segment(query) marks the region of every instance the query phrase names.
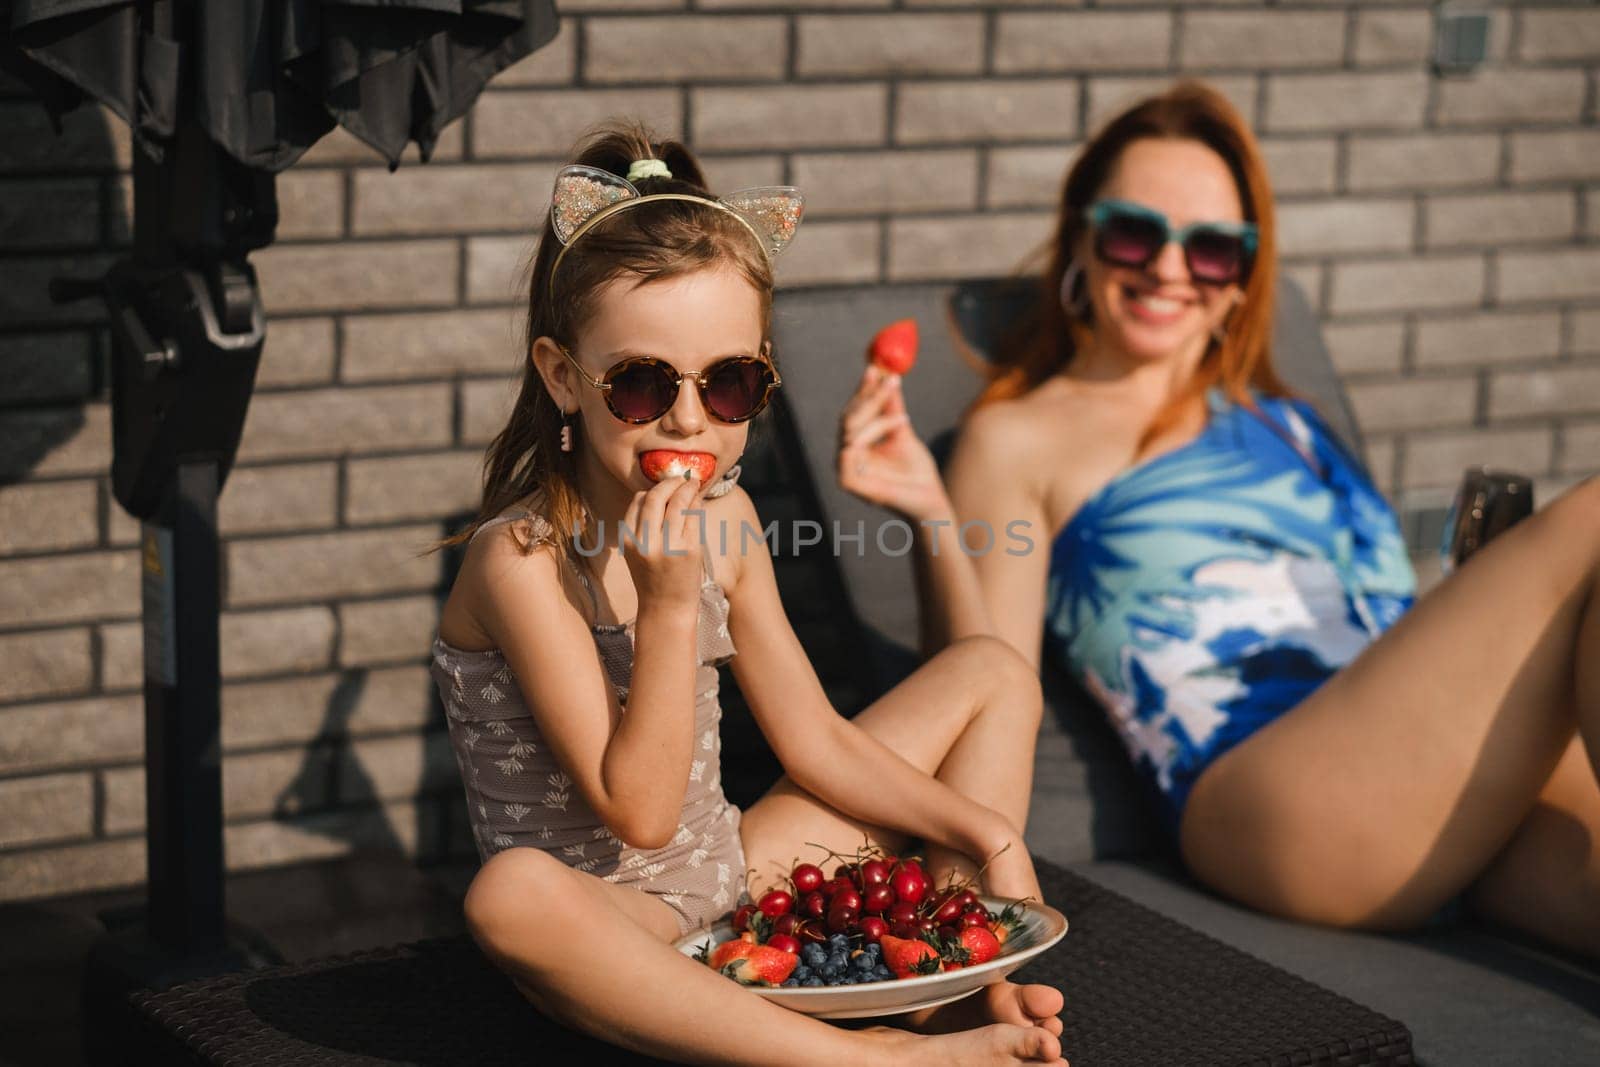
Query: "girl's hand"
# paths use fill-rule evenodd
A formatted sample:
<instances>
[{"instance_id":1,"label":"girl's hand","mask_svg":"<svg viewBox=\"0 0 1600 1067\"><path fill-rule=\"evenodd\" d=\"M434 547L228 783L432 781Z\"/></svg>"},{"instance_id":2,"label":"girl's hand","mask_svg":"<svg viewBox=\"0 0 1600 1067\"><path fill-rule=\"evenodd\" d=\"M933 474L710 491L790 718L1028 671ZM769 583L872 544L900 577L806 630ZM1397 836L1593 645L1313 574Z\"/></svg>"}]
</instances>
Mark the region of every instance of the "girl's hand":
<instances>
[{"instance_id":1,"label":"girl's hand","mask_svg":"<svg viewBox=\"0 0 1600 1067\"><path fill-rule=\"evenodd\" d=\"M841 487L867 501L886 507L912 520L948 519L951 508L936 461L911 427L900 386L900 376L889 374L869 362L856 391L841 414L837 474Z\"/></svg>"},{"instance_id":2,"label":"girl's hand","mask_svg":"<svg viewBox=\"0 0 1600 1067\"><path fill-rule=\"evenodd\" d=\"M1023 840L1018 836L1012 840L1004 850L990 857L981 879L984 888L990 895L1019 899L1031 898L1043 902L1043 893L1031 857Z\"/></svg>"},{"instance_id":3,"label":"girl's hand","mask_svg":"<svg viewBox=\"0 0 1600 1067\"><path fill-rule=\"evenodd\" d=\"M703 486L692 470L686 478L663 479L647 491L636 493L622 520L632 535L623 537L624 558L636 587L641 614L649 606L678 606L697 605L703 574L703 516L687 514L700 504Z\"/></svg>"}]
</instances>

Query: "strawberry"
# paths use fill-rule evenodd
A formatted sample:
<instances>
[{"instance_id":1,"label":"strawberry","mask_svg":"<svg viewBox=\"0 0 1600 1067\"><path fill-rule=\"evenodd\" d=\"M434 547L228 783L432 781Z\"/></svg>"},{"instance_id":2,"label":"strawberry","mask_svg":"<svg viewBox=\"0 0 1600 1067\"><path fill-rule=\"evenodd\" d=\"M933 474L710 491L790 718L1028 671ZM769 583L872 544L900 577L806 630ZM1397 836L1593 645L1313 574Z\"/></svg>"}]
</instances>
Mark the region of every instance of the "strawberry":
<instances>
[{"instance_id":1,"label":"strawberry","mask_svg":"<svg viewBox=\"0 0 1600 1067\"><path fill-rule=\"evenodd\" d=\"M938 949L925 941L900 938L885 934L880 940L884 962L898 979L937 973L943 969Z\"/></svg>"},{"instance_id":2,"label":"strawberry","mask_svg":"<svg viewBox=\"0 0 1600 1067\"><path fill-rule=\"evenodd\" d=\"M707 452L684 452L666 449L655 449L642 452L639 458L641 469L647 478L654 482L669 478L682 478L690 469L697 473L702 484L710 482L716 466L716 457Z\"/></svg>"},{"instance_id":3,"label":"strawberry","mask_svg":"<svg viewBox=\"0 0 1600 1067\"><path fill-rule=\"evenodd\" d=\"M915 364L918 348L918 329L915 319L903 319L886 326L875 335L869 349L871 361L887 373L901 375L910 371Z\"/></svg>"},{"instance_id":4,"label":"strawberry","mask_svg":"<svg viewBox=\"0 0 1600 1067\"><path fill-rule=\"evenodd\" d=\"M730 964L747 957L759 946L753 941L739 937L724 942L716 946L705 959L706 963L715 970L721 971Z\"/></svg>"},{"instance_id":5,"label":"strawberry","mask_svg":"<svg viewBox=\"0 0 1600 1067\"><path fill-rule=\"evenodd\" d=\"M789 977L799 963L799 955L768 945L755 945L748 952L718 968L722 974L744 985L778 986Z\"/></svg>"},{"instance_id":6,"label":"strawberry","mask_svg":"<svg viewBox=\"0 0 1600 1067\"><path fill-rule=\"evenodd\" d=\"M964 928L959 936L959 942L969 953L968 965L976 965L984 963L993 958L999 953L1001 945L997 936L984 926L970 926Z\"/></svg>"},{"instance_id":7,"label":"strawberry","mask_svg":"<svg viewBox=\"0 0 1600 1067\"><path fill-rule=\"evenodd\" d=\"M1024 909L1019 903L1012 903L1007 905L998 917L988 925L988 929L994 934L999 944L1003 946L1011 935L1022 926L1021 916Z\"/></svg>"}]
</instances>

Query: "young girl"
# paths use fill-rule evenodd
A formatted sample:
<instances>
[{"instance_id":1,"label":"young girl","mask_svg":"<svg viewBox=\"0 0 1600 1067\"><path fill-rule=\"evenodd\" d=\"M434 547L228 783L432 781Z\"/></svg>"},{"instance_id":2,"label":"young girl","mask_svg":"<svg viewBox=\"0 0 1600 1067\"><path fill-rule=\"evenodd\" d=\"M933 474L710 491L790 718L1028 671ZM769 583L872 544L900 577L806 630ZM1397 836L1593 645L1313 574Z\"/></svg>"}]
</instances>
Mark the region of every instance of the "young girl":
<instances>
[{"instance_id":1,"label":"young girl","mask_svg":"<svg viewBox=\"0 0 1600 1067\"><path fill-rule=\"evenodd\" d=\"M749 425L781 384L768 339L773 258L793 235L801 204L793 189L756 190L715 201L688 151L629 128L598 133L561 175L532 272L525 375L511 420L489 449L481 514L458 539L471 542L441 618L432 667L444 701L483 864L465 900L468 924L479 945L544 1013L639 1052L680 1060L723 1063L1059 1063L1062 996L1050 987L1004 984L910 1020L917 1032L839 1029L769 1003L673 949L671 942L730 910L750 869L759 890L811 841L851 846L865 835L893 852L924 839L933 877L986 867L985 889L999 896L1041 895L1022 839L1041 696L1028 663L993 638L959 642L850 722L831 707L780 606L761 523L736 479ZM788 774L741 817L720 790L716 665L729 661L756 719Z\"/></svg>"}]
</instances>

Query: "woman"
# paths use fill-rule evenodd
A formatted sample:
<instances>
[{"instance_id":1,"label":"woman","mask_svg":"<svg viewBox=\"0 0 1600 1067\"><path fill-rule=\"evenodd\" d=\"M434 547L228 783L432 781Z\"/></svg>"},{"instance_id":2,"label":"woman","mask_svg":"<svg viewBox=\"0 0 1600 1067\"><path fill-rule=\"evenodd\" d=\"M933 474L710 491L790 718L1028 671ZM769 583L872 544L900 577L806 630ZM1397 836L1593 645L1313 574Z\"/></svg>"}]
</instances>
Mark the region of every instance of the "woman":
<instances>
[{"instance_id":1,"label":"woman","mask_svg":"<svg viewBox=\"0 0 1600 1067\"><path fill-rule=\"evenodd\" d=\"M1417 926L1465 891L1479 913L1592 955L1600 953L1600 480L1585 482L1501 537L1412 607L1414 583L1392 512L1308 405L1287 396L1267 353L1276 262L1271 195L1259 151L1243 119L1214 91L1190 83L1136 105L1089 143L1068 175L1044 295L1027 335L999 355L993 378L966 420L944 481L910 427L895 378L870 367L842 418L839 476L846 489L918 521L920 593L933 646L972 634L996 634L1037 665L1042 653L1078 677L1105 708L1158 792L1192 872L1221 893L1265 911L1313 922L1388 929ZM942 520L1030 523L1049 551L966 555Z\"/></svg>"}]
</instances>

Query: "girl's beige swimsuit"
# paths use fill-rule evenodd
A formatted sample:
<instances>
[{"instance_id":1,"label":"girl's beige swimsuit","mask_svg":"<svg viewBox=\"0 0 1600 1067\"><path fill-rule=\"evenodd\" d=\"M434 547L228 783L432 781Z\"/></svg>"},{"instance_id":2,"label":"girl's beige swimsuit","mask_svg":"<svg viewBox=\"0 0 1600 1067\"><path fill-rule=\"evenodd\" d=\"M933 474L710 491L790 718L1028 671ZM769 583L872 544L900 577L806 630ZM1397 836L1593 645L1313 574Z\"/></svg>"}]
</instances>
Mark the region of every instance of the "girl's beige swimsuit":
<instances>
[{"instance_id":1,"label":"girl's beige swimsuit","mask_svg":"<svg viewBox=\"0 0 1600 1067\"><path fill-rule=\"evenodd\" d=\"M574 868L657 897L675 910L683 934L707 925L734 905L743 891L744 857L739 834L740 810L728 803L721 789L718 667L736 653L727 628L728 602L712 576L708 561L700 592L693 759L677 832L668 845L651 851L627 846L603 824L553 757L522 698L516 681L500 650L464 651L435 638L431 668L445 708L451 741L463 779L471 823L481 860L510 847L540 848ZM633 663L632 623L591 625L592 636L609 680L626 709ZM521 518L531 519L535 540L549 542L552 527L541 516L529 512L500 516L480 529ZM583 567L576 567L594 609L598 603Z\"/></svg>"}]
</instances>

